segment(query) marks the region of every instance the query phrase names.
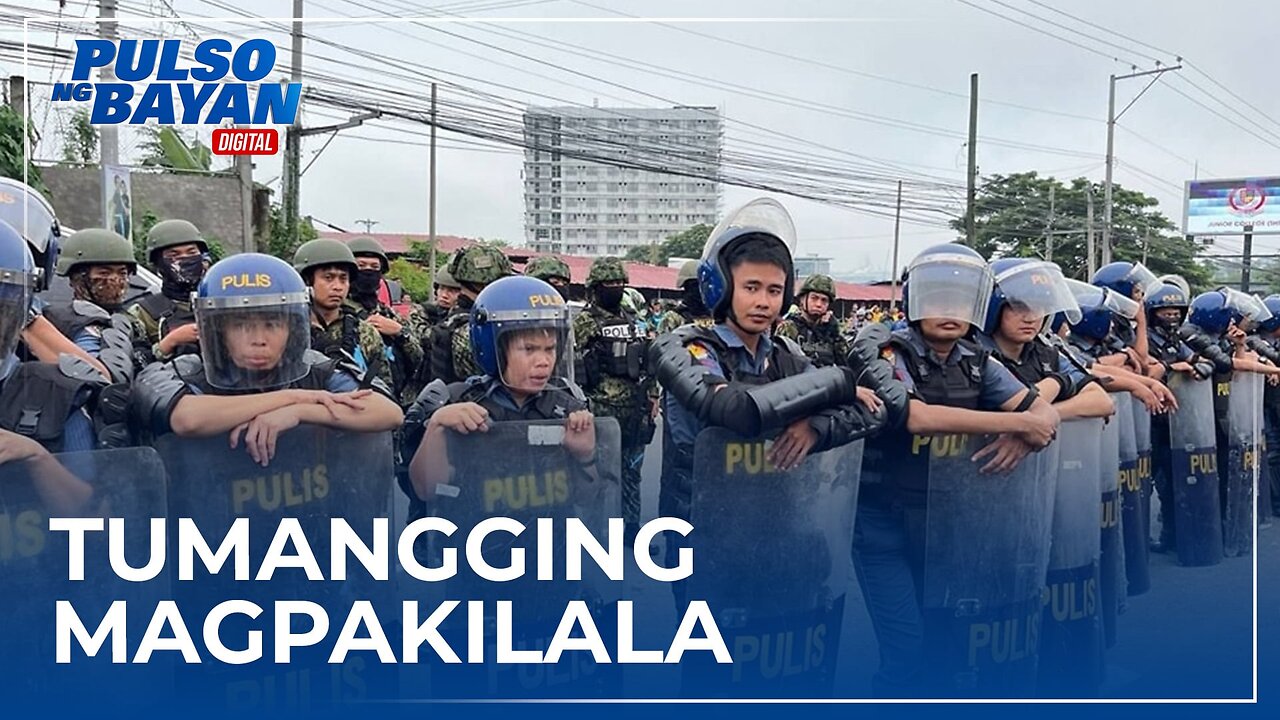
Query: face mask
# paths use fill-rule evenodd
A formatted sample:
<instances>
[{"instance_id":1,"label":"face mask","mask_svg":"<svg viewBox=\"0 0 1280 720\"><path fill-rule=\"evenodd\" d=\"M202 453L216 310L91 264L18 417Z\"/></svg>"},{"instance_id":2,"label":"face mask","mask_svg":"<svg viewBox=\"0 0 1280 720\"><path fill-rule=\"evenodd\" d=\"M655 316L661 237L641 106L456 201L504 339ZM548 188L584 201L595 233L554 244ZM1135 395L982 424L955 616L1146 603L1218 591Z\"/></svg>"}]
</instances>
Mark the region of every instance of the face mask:
<instances>
[{"instance_id":1,"label":"face mask","mask_svg":"<svg viewBox=\"0 0 1280 720\"><path fill-rule=\"evenodd\" d=\"M205 266L208 259L206 255L184 257L173 261L161 264L158 269L165 287L177 292L188 293L196 289L205 272Z\"/></svg>"},{"instance_id":2,"label":"face mask","mask_svg":"<svg viewBox=\"0 0 1280 720\"><path fill-rule=\"evenodd\" d=\"M91 279L86 271L74 275L71 279L71 284L76 295L87 299L105 309L114 312L123 302L127 285L127 279L117 276Z\"/></svg>"},{"instance_id":3,"label":"face mask","mask_svg":"<svg viewBox=\"0 0 1280 720\"><path fill-rule=\"evenodd\" d=\"M352 295L359 297L369 297L376 296L380 288L382 276L380 270L357 270L354 277L352 285Z\"/></svg>"},{"instance_id":4,"label":"face mask","mask_svg":"<svg viewBox=\"0 0 1280 720\"><path fill-rule=\"evenodd\" d=\"M567 301L570 299L568 295L569 289L568 285L551 285L557 292L561 298Z\"/></svg>"},{"instance_id":5,"label":"face mask","mask_svg":"<svg viewBox=\"0 0 1280 720\"><path fill-rule=\"evenodd\" d=\"M606 310L615 311L619 308L624 294L624 288L620 287L606 287L602 286L597 288L595 292L598 303Z\"/></svg>"}]
</instances>

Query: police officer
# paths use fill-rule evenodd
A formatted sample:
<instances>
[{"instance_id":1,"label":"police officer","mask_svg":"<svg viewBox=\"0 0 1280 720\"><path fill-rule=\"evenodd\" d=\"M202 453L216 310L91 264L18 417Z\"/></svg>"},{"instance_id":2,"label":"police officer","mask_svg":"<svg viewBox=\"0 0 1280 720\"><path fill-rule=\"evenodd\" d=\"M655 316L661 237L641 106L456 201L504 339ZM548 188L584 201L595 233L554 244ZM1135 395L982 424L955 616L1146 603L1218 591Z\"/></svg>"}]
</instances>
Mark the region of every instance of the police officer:
<instances>
[{"instance_id":1,"label":"police officer","mask_svg":"<svg viewBox=\"0 0 1280 720\"><path fill-rule=\"evenodd\" d=\"M1114 412L1113 404L1101 388L1089 382L1089 376L1066 357L1059 347L1046 337L1049 322L1058 311L1078 315L1079 309L1058 267L1052 263L1025 259L1000 259L992 262L993 288L982 331L976 335L977 342L1028 387L1034 387L1045 401L1053 403L1063 421L1079 417L1106 417Z\"/></svg>"},{"instance_id":2,"label":"police officer","mask_svg":"<svg viewBox=\"0 0 1280 720\"><path fill-rule=\"evenodd\" d=\"M388 387L393 387L392 373L386 347L379 332L373 324L361 319L358 306L348 302L351 278L356 274L355 256L347 245L335 239L320 238L303 243L295 252L292 265L311 289L310 332L312 349L332 358L348 358L362 370L369 370L371 376L380 378Z\"/></svg>"},{"instance_id":3,"label":"police officer","mask_svg":"<svg viewBox=\"0 0 1280 720\"><path fill-rule=\"evenodd\" d=\"M681 292L679 303L675 307L664 314L657 328L658 335L670 332L684 324L696 324L709 328L715 323L704 303L699 288L697 272L698 260L688 260L680 267L676 281L677 287Z\"/></svg>"},{"instance_id":4,"label":"police officer","mask_svg":"<svg viewBox=\"0 0 1280 720\"><path fill-rule=\"evenodd\" d=\"M760 198L727 215L708 237L698 272L701 293L716 322L710 329L692 323L657 338L650 351L652 365L663 390L663 468L658 515L690 518L695 439L705 427L722 427L745 436L776 435L767 460L782 471L796 467L809 455L868 436L889 422L900 422L907 401L887 366L872 353L851 355L851 367L814 368L792 341L772 338L772 326L794 294L792 252L796 242L795 228L785 209L773 199ZM679 556L679 539L667 538L666 561L672 567ZM684 605L686 589L684 582L672 584L678 608Z\"/></svg>"},{"instance_id":5,"label":"police officer","mask_svg":"<svg viewBox=\"0 0 1280 720\"><path fill-rule=\"evenodd\" d=\"M912 261L903 290L909 328L894 332L884 354L911 395L905 425L880 434L865 446L853 552L854 563L879 644L881 662L872 684L877 696L911 695L920 691L925 672L923 653L926 642L922 611L923 534L917 531L925 514L929 480L930 444L924 437L945 434L998 434L998 439L971 456L983 474L1013 470L1031 451L1046 446L1056 434L1060 416L1034 389L1025 386L983 348L965 338L974 327L984 322L992 285L990 269L978 253L960 245L950 244L929 247Z\"/></svg>"},{"instance_id":6,"label":"police officer","mask_svg":"<svg viewBox=\"0 0 1280 720\"><path fill-rule=\"evenodd\" d=\"M189 296L195 291L211 262L208 245L195 225L183 219L171 219L158 222L147 234L148 261L162 280L161 293L147 295L127 310L134 319L134 343L144 361L167 361L178 355L198 352L197 341L198 335Z\"/></svg>"},{"instance_id":7,"label":"police officer","mask_svg":"<svg viewBox=\"0 0 1280 720\"><path fill-rule=\"evenodd\" d=\"M1264 426L1266 434L1268 467L1270 471L1272 514L1280 518L1280 384L1269 381L1264 391ZM1280 295L1269 295L1264 300L1264 304L1273 316L1259 325L1259 337L1276 352L1280 352Z\"/></svg>"},{"instance_id":8,"label":"police officer","mask_svg":"<svg viewBox=\"0 0 1280 720\"><path fill-rule=\"evenodd\" d=\"M432 330L429 350L430 378L449 384L462 381L481 372L471 348L468 324L471 310L478 294L489 284L501 278L515 274L510 261L498 247L481 243L467 247L455 254L448 268L448 273L460 286L459 293L449 314Z\"/></svg>"},{"instance_id":9,"label":"police officer","mask_svg":"<svg viewBox=\"0 0 1280 720\"><path fill-rule=\"evenodd\" d=\"M380 432L398 428L404 416L381 380L363 377L366 372L343 359L329 357L311 349L311 305L307 287L300 275L282 260L254 252L231 256L212 266L199 286L195 306L200 353L179 356L170 362L152 364L140 372L133 395L133 416L157 437L171 432L183 437L205 437L227 433L233 450L241 444L256 462L267 466L283 433L300 424L313 424L355 432Z\"/></svg>"},{"instance_id":10,"label":"police officer","mask_svg":"<svg viewBox=\"0 0 1280 720\"><path fill-rule=\"evenodd\" d=\"M135 368L131 336L119 331L109 332L117 318L122 327L131 329L131 321L127 315L116 315L121 309L131 276L137 269L131 242L107 229L92 228L78 231L69 237L64 244L57 265L57 273L68 278L73 294L72 302L49 304L42 313L60 332L89 354L107 364L112 380L118 383L127 383L132 380Z\"/></svg>"},{"instance_id":11,"label":"police officer","mask_svg":"<svg viewBox=\"0 0 1280 720\"><path fill-rule=\"evenodd\" d=\"M569 266L561 259L554 255L542 255L528 261L524 269L524 274L544 281L551 285L567 302L569 298L569 289L571 281L571 272Z\"/></svg>"},{"instance_id":12,"label":"police officer","mask_svg":"<svg viewBox=\"0 0 1280 720\"><path fill-rule=\"evenodd\" d=\"M396 397L406 406L411 403L421 389L415 381L416 372L425 357L420 336L413 329L425 325L424 319L414 317L422 312L417 306L410 306L406 317L402 318L392 307L394 293L399 291L399 284L393 284L384 277L389 268L389 259L383 247L373 237L361 236L351 240L348 245L355 259L356 267L347 304L361 320L369 322L379 333L385 346L386 360L392 382L391 387Z\"/></svg>"},{"instance_id":13,"label":"police officer","mask_svg":"<svg viewBox=\"0 0 1280 720\"><path fill-rule=\"evenodd\" d=\"M20 361L15 353L21 334L31 315L34 298L43 270L37 268L27 242L12 226L0 219L0 431L0 462L40 457L51 453L95 450L97 440L93 415L99 391L106 385L104 378L86 364L77 362L53 363Z\"/></svg>"},{"instance_id":14,"label":"police officer","mask_svg":"<svg viewBox=\"0 0 1280 720\"><path fill-rule=\"evenodd\" d=\"M1116 346L1117 340L1111 329L1117 326L1123 326L1139 314L1139 304L1109 289L1068 279L1067 284L1072 290L1080 309L1079 321L1072 323L1061 322L1069 329L1066 341L1072 352L1070 357L1078 358L1099 381L1107 392L1129 392L1139 399L1153 416L1176 408L1176 402L1170 390L1160 381L1135 371L1136 363L1135 354L1123 352L1125 348Z\"/></svg>"},{"instance_id":15,"label":"police officer","mask_svg":"<svg viewBox=\"0 0 1280 720\"><path fill-rule=\"evenodd\" d=\"M1099 268L1091 279L1092 284L1109 289L1141 305L1145 297L1159 289L1162 284L1151 272L1140 263L1117 261ZM1149 359L1146 314L1139 312L1132 318L1114 318L1109 343L1113 348L1129 356L1129 364L1134 371L1144 375L1149 373Z\"/></svg>"},{"instance_id":16,"label":"police officer","mask_svg":"<svg viewBox=\"0 0 1280 720\"><path fill-rule=\"evenodd\" d=\"M838 363L848 355L847 344L840 331L839 324L830 310L836 296L834 282L828 275L814 274L807 277L799 290L798 307L786 316L775 332L798 343L808 358L819 368Z\"/></svg>"},{"instance_id":17,"label":"police officer","mask_svg":"<svg viewBox=\"0 0 1280 720\"><path fill-rule=\"evenodd\" d=\"M520 276L497 279L475 297L467 328L481 373L456 384L436 380L427 386L405 416L403 456L410 457L407 492L411 500L409 521L423 517L437 485L449 482L450 472L445 430L463 434L487 431L491 422L563 419L566 425L563 445L585 474L597 478L594 420L582 391L569 379L573 361L568 307L551 285L535 278Z\"/></svg>"},{"instance_id":18,"label":"police officer","mask_svg":"<svg viewBox=\"0 0 1280 720\"><path fill-rule=\"evenodd\" d=\"M586 282L588 301L582 312L574 318L574 335L583 370L581 381L595 415L616 418L621 429L622 447L622 510L628 542L638 529L641 511L640 474L645 448L653 437L655 425L657 385L646 370L648 339L638 324L638 318L623 307L624 292L629 278L623 262L615 257L601 257L592 262Z\"/></svg>"}]
</instances>

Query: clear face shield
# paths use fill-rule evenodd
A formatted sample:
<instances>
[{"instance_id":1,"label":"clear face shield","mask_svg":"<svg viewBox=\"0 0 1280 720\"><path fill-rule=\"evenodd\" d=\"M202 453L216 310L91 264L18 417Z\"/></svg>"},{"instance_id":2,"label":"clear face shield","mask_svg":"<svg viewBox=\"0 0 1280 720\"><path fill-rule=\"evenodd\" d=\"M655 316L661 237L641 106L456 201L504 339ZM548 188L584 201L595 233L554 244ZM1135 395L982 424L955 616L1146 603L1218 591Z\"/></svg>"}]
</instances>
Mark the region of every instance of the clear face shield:
<instances>
[{"instance_id":1,"label":"clear face shield","mask_svg":"<svg viewBox=\"0 0 1280 720\"><path fill-rule=\"evenodd\" d=\"M0 364L14 352L29 318L29 311L37 279L36 275L17 268L0 268Z\"/></svg>"},{"instance_id":2,"label":"clear face shield","mask_svg":"<svg viewBox=\"0 0 1280 720\"><path fill-rule=\"evenodd\" d=\"M1109 310L1114 314L1130 320L1136 319L1140 308L1138 303L1109 290L1073 279L1066 279L1065 282L1081 308L1094 307L1103 307Z\"/></svg>"},{"instance_id":3,"label":"clear face shield","mask_svg":"<svg viewBox=\"0 0 1280 720\"><path fill-rule=\"evenodd\" d=\"M573 381L574 353L570 307L563 305L538 309L489 312L488 322L494 326L500 379L503 384L512 390L531 395L540 392L548 386L561 387L564 380Z\"/></svg>"},{"instance_id":4,"label":"clear face shield","mask_svg":"<svg viewBox=\"0 0 1280 720\"><path fill-rule=\"evenodd\" d=\"M797 246L797 235L794 224L789 214L781 204L770 198L757 198L726 215L712 230L704 247L702 255L702 260L715 259L722 248L733 238L749 232L757 232L771 235L781 240L793 257Z\"/></svg>"},{"instance_id":5,"label":"clear face shield","mask_svg":"<svg viewBox=\"0 0 1280 720\"><path fill-rule=\"evenodd\" d=\"M940 253L927 255L913 262L908 271L908 318L914 321L925 319L953 320L981 327L984 323L994 281L989 266L985 261L963 254Z\"/></svg>"},{"instance_id":6,"label":"clear face shield","mask_svg":"<svg viewBox=\"0 0 1280 720\"><path fill-rule=\"evenodd\" d=\"M1134 263L1130 272L1126 275L1125 280L1133 283L1136 287L1140 287L1143 291L1143 297L1149 296L1159 289L1164 283L1148 269L1140 263Z\"/></svg>"},{"instance_id":7,"label":"clear face shield","mask_svg":"<svg viewBox=\"0 0 1280 720\"><path fill-rule=\"evenodd\" d=\"M1253 332L1259 325L1272 317L1272 313L1258 297L1230 288L1221 288L1227 299L1226 304L1243 318L1236 325L1245 332Z\"/></svg>"},{"instance_id":8,"label":"clear face shield","mask_svg":"<svg viewBox=\"0 0 1280 720\"><path fill-rule=\"evenodd\" d=\"M230 298L205 298L196 300L195 311L202 357L207 380L215 387L226 390L246 391L278 389L304 377L310 369L304 357L311 344L309 293L288 293L279 295L261 295Z\"/></svg>"},{"instance_id":9,"label":"clear face shield","mask_svg":"<svg viewBox=\"0 0 1280 720\"><path fill-rule=\"evenodd\" d=\"M55 235L57 224L53 211L40 197L26 191L18 192L11 186L0 184L0 219L7 223L15 229L40 253L47 252L50 238Z\"/></svg>"},{"instance_id":10,"label":"clear face shield","mask_svg":"<svg viewBox=\"0 0 1280 720\"><path fill-rule=\"evenodd\" d=\"M1058 312L1064 313L1069 323L1076 324L1081 318L1080 308L1059 267L1055 263L1038 261L1018 265L995 276L994 281L1013 310L1042 318L1046 323Z\"/></svg>"}]
</instances>

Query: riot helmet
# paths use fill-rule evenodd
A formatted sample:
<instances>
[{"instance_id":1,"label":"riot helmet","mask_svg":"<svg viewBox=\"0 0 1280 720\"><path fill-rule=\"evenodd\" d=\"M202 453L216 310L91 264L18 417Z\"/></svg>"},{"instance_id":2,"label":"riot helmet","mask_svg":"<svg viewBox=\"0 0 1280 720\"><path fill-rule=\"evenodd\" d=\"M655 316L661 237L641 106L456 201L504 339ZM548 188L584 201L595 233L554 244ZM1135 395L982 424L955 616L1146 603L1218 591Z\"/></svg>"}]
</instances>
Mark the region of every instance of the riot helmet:
<instances>
[{"instance_id":1,"label":"riot helmet","mask_svg":"<svg viewBox=\"0 0 1280 720\"><path fill-rule=\"evenodd\" d=\"M963 245L949 243L930 247L916 256L908 267L906 280L903 286L903 297L908 322L914 323L924 319L953 320L980 327L984 324L993 284L990 266L977 252Z\"/></svg>"},{"instance_id":2,"label":"riot helmet","mask_svg":"<svg viewBox=\"0 0 1280 720\"><path fill-rule=\"evenodd\" d=\"M1189 299L1183 289L1172 283L1166 282L1159 288L1145 297L1144 304L1149 324L1169 330L1175 330L1185 321L1187 314ZM1175 309L1179 311L1178 317L1170 320L1160 318L1160 311L1165 309Z\"/></svg>"},{"instance_id":3,"label":"riot helmet","mask_svg":"<svg viewBox=\"0 0 1280 720\"><path fill-rule=\"evenodd\" d=\"M1078 322L1081 315L1080 308L1059 267L1051 262L1019 258L1004 258L992 262L993 286L986 314L983 330L989 335L994 335L999 328L1003 310L1007 307L1042 318L1042 331L1055 314L1064 313L1067 322Z\"/></svg>"},{"instance_id":4,"label":"riot helmet","mask_svg":"<svg viewBox=\"0 0 1280 720\"><path fill-rule=\"evenodd\" d=\"M28 320L36 288L40 281L41 269L36 268L30 246L25 238L13 227L0 219L0 368L7 364L17 346Z\"/></svg>"},{"instance_id":5,"label":"riot helmet","mask_svg":"<svg viewBox=\"0 0 1280 720\"><path fill-rule=\"evenodd\" d=\"M569 307L554 287L542 280L527 276L511 276L492 282L478 294L470 313L470 340L478 366L489 376L499 380L513 391L534 395L553 381L573 379L573 347Z\"/></svg>"},{"instance_id":6,"label":"riot helmet","mask_svg":"<svg viewBox=\"0 0 1280 720\"><path fill-rule=\"evenodd\" d=\"M733 280L731 270L737 251L749 242L776 242L785 256L785 270L786 277L781 308L788 308L794 302L794 267L792 259L796 248L797 236L793 221L784 207L772 198L757 198L729 213L713 228L705 244L698 268L698 283L703 303L718 323L729 317L732 309Z\"/></svg>"},{"instance_id":7,"label":"riot helmet","mask_svg":"<svg viewBox=\"0 0 1280 720\"><path fill-rule=\"evenodd\" d=\"M6 223L28 242L35 267L40 270L34 292L46 290L55 270L60 251L61 230L53 208L47 199L33 188L16 179L0 177L0 220Z\"/></svg>"},{"instance_id":8,"label":"riot helmet","mask_svg":"<svg viewBox=\"0 0 1280 720\"><path fill-rule=\"evenodd\" d=\"M1149 270L1141 263L1133 263L1120 261L1107 264L1098 269L1090 280L1091 284L1107 288L1128 298L1133 297L1135 287L1142 288L1144 297L1158 290L1162 282Z\"/></svg>"},{"instance_id":9,"label":"riot helmet","mask_svg":"<svg viewBox=\"0 0 1280 720\"><path fill-rule=\"evenodd\" d=\"M310 293L298 272L280 259L257 253L246 253L232 256L218 262L205 275L196 293L194 308L206 378L211 385L222 390L253 391L277 389L304 377L309 369L305 356L310 346Z\"/></svg>"}]
</instances>

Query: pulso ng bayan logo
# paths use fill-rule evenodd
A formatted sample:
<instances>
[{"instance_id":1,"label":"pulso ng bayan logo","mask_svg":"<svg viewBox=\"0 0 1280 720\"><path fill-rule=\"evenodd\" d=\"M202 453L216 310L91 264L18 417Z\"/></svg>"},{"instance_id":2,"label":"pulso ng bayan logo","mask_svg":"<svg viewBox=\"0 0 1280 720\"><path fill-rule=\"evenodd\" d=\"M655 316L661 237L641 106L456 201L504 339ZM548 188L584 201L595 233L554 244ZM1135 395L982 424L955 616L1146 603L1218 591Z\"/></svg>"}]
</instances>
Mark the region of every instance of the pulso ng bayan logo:
<instances>
[{"instance_id":1,"label":"pulso ng bayan logo","mask_svg":"<svg viewBox=\"0 0 1280 720\"><path fill-rule=\"evenodd\" d=\"M50 100L63 103L91 103L90 123L94 125L130 124L191 125L290 125L295 122L301 97L301 83L261 82L274 70L277 48L267 39L250 39L237 45L226 39L207 39L195 45L190 62L183 66L179 63L183 48L183 40L123 40L77 39L71 81L54 84ZM239 127L214 129L212 151L216 154L270 155L278 152L279 142L277 129ZM112 68L116 81L91 82L92 69ZM139 90L135 85L145 83Z\"/></svg>"}]
</instances>

